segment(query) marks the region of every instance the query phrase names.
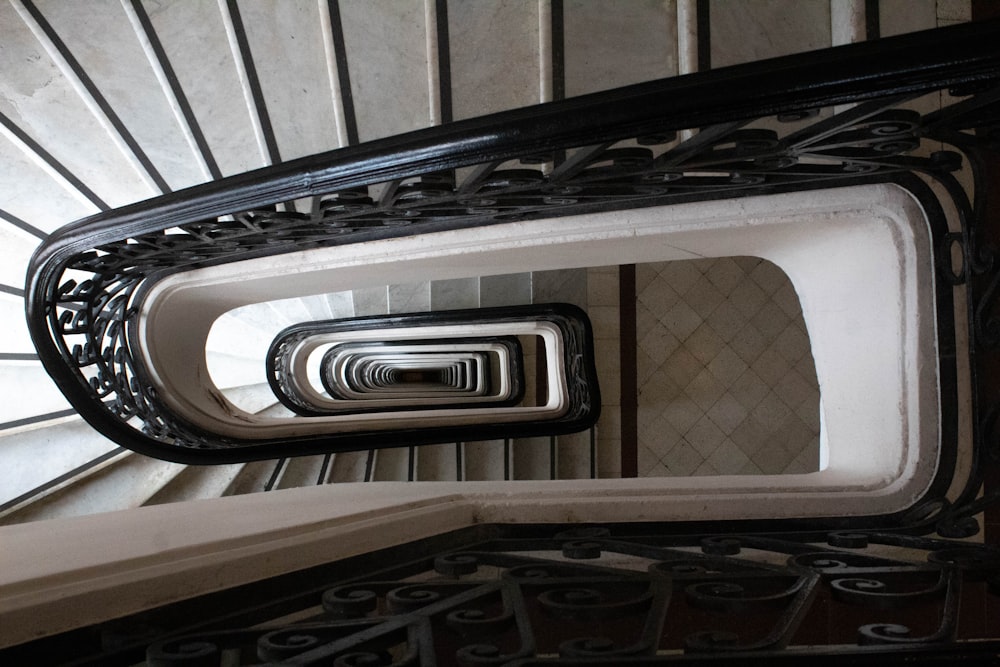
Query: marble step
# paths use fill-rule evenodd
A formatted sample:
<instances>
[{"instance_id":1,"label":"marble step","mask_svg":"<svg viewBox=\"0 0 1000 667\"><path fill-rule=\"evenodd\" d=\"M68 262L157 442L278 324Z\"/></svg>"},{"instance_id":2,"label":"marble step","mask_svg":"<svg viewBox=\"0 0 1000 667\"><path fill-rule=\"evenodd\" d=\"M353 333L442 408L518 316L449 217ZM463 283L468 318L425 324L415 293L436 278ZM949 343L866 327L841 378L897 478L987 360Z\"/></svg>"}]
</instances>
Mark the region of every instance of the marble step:
<instances>
[{"instance_id":1,"label":"marble step","mask_svg":"<svg viewBox=\"0 0 1000 667\"><path fill-rule=\"evenodd\" d=\"M34 354L35 350L30 338L27 327L24 310L24 304L22 299L14 295L0 292L0 321L3 325L0 329L0 352L9 353ZM3 421L2 415L0 421Z\"/></svg>"},{"instance_id":2,"label":"marble step","mask_svg":"<svg viewBox=\"0 0 1000 667\"><path fill-rule=\"evenodd\" d=\"M137 455L128 455L110 465L11 514L4 518L4 523L16 523L46 519L63 518L139 507L143 505L174 478L185 470L186 466Z\"/></svg>"},{"instance_id":3,"label":"marble step","mask_svg":"<svg viewBox=\"0 0 1000 667\"><path fill-rule=\"evenodd\" d=\"M0 423L29 419L36 416L69 409L70 405L46 373L38 361L0 361Z\"/></svg>"},{"instance_id":4,"label":"marble step","mask_svg":"<svg viewBox=\"0 0 1000 667\"><path fill-rule=\"evenodd\" d=\"M188 466L175 476L158 491L146 500L143 504L148 505L162 504L218 497L222 496L248 464L232 464L219 466Z\"/></svg>"},{"instance_id":5,"label":"marble step","mask_svg":"<svg viewBox=\"0 0 1000 667\"><path fill-rule=\"evenodd\" d=\"M93 461L118 449L117 445L100 434L78 417L70 417L29 429L18 429L0 433L0 454L3 458L4 465L0 467L0 506L43 486L50 481L64 476ZM70 483L86 477L96 471L80 471L65 482Z\"/></svg>"},{"instance_id":6,"label":"marble step","mask_svg":"<svg viewBox=\"0 0 1000 667\"><path fill-rule=\"evenodd\" d=\"M314 456L289 458L273 488L277 489L294 488L304 486L311 486L321 483L321 479L325 482L328 476L329 462L326 455L318 455Z\"/></svg>"}]
</instances>

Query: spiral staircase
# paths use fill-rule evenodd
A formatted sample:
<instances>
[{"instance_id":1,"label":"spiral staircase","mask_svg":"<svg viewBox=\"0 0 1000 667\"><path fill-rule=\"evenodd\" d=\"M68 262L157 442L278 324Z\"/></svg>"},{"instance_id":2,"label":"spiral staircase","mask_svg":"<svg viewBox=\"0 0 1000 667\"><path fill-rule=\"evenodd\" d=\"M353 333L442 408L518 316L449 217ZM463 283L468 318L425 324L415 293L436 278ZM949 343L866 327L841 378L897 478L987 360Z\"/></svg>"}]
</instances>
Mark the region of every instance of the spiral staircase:
<instances>
[{"instance_id":1,"label":"spiral staircase","mask_svg":"<svg viewBox=\"0 0 1000 667\"><path fill-rule=\"evenodd\" d=\"M0 281L4 328L0 353L0 457L0 522L11 523L316 484L400 480L546 479L618 475L615 442L614 406L592 432L550 439L457 443L202 467L160 461L122 450L79 419L45 373L33 350L23 319L24 273L36 244L61 225L94 213L262 166L446 122L705 68L858 41L874 23L884 36L968 19L964 3L881 3L878 19L866 22L861 2L631 2L627 3L422 1L396 2L147 2L128 0L81 4L38 0L13 0L0 6L2 73L0 80L0 201L0 235L5 256ZM600 270L577 269L372 287L250 305L227 314L216 323L206 351L214 382L230 397L251 396L259 413L283 409L273 400L260 398L259 358L278 330L296 322L378 314L523 304L545 299L588 305L588 288Z\"/></svg>"}]
</instances>

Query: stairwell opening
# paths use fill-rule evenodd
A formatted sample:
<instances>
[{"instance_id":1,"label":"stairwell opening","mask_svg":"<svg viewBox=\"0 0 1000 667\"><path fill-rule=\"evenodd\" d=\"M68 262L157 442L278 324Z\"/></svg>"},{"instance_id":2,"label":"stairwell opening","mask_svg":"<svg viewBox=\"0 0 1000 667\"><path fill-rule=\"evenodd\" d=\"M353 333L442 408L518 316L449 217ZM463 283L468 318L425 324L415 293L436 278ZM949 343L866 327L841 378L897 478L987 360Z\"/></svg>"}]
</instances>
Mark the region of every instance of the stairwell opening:
<instances>
[{"instance_id":1,"label":"stairwell opening","mask_svg":"<svg viewBox=\"0 0 1000 667\"><path fill-rule=\"evenodd\" d=\"M146 299L141 330L148 364L161 374L157 379L182 412L205 392L196 370L170 359L204 357L205 341L212 321L243 304L350 290L385 291L385 275L392 275L403 286L428 281L468 280L487 271L505 280L523 271L556 271L631 264L714 260L737 263L736 258L764 258L787 274L800 303L823 397L817 468L778 474L711 474L706 476L641 478L626 486L601 486L601 493L618 494L639 489L667 497L684 497L712 516L774 515L775 505L789 500L788 512L804 515L876 514L909 506L933 480L939 444L937 367L925 361L936 357L932 254L925 215L915 199L894 186L868 186L580 216L567 220L520 222L306 252L195 271L164 280ZM600 443L599 476L617 477L618 440ZM605 320L614 307L600 305L590 313L594 322ZM241 429L246 425L231 421L225 428ZM320 419L302 428L323 428ZM227 415L214 414L210 418L226 422Z\"/></svg>"}]
</instances>

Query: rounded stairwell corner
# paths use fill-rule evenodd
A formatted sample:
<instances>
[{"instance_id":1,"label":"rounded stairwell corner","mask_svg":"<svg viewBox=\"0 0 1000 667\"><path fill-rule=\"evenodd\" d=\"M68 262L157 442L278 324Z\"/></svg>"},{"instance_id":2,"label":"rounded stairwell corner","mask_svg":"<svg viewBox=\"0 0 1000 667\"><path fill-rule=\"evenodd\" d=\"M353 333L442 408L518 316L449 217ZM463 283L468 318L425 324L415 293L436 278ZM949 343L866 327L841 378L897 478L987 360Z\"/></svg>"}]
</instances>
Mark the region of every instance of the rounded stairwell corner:
<instances>
[{"instance_id":1,"label":"rounded stairwell corner","mask_svg":"<svg viewBox=\"0 0 1000 667\"><path fill-rule=\"evenodd\" d=\"M248 415L225 396L244 386L216 386L205 358L213 324L235 309L274 300L425 281L694 258L756 256L782 267L794 285L814 350L822 403L822 469L811 473L585 483L703 504L713 519L783 516L873 525L911 519L914 506L966 507L977 489L985 419L996 407L973 356L992 353L997 268L988 260L986 145L973 129L990 127L1000 71L993 24L978 24L799 56L720 69L448 124L278 164L98 214L50 235L32 261L26 290L29 328L41 361L78 414L111 439L137 452L184 463L227 463L343 450L323 424L338 417ZM471 416L480 391L506 390L471 382L498 369L508 348L467 346L457 354L438 350L416 362L368 349L343 352L335 371L356 399L387 403L434 401ZM351 449L460 440L475 434L451 422L438 431L435 419L461 419L445 410L435 417L404 409L395 435L353 427ZM557 327L537 322L518 332L542 339L549 388L579 359L553 356L568 349ZM590 422L572 417L547 431L505 420L503 435L554 435ZM325 400L321 381L298 387L314 408ZM262 363L248 376L266 390L272 379ZM307 375L324 362L307 356L294 360ZM920 97L939 105L925 114L906 106ZM559 413L563 406L554 400L529 408ZM357 424L377 422L379 411L353 416ZM833 79L823 67L835 58L841 75ZM593 374L594 361L583 356L582 373ZM960 183L972 175L972 199Z\"/></svg>"}]
</instances>

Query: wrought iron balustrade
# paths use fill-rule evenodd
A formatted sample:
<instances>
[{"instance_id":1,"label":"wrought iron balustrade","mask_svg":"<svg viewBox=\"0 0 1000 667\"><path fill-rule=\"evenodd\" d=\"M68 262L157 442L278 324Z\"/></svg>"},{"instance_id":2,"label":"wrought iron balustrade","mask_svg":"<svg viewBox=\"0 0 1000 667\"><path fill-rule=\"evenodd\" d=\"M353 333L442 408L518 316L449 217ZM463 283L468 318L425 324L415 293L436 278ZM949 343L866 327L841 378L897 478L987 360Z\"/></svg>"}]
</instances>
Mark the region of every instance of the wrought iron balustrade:
<instances>
[{"instance_id":1,"label":"wrought iron balustrade","mask_svg":"<svg viewBox=\"0 0 1000 667\"><path fill-rule=\"evenodd\" d=\"M143 299L157 282L175 273L254 258L422 233L701 200L887 182L906 188L925 205L935 233L943 442L941 474L927 497L940 497L954 462L956 364L951 316L952 288L965 284L970 311L970 350L980 355L998 344L998 271L983 237L988 176L985 165L994 146L1000 76L997 23L979 23L678 77L459 122L281 164L93 216L54 233L34 256L26 288L29 327L43 364L74 407L91 425L124 446L145 454L188 463L220 463L375 446L394 446L433 441L428 434L387 434L336 442L325 434L256 439L230 437L192 423L169 408L135 347ZM976 452L996 433L996 407L993 403L976 405ZM951 91L942 109L923 114L908 107L913 101ZM977 179L972 200L953 174L967 158ZM961 217L961 232L948 232L938 194ZM311 197L310 211L299 210L294 202ZM962 261L951 261L956 247Z\"/></svg>"},{"instance_id":2,"label":"wrought iron balustrade","mask_svg":"<svg viewBox=\"0 0 1000 667\"><path fill-rule=\"evenodd\" d=\"M71 635L12 649L6 657L16 661L44 655L56 662L73 659L104 664L224 664L519 665L798 664L995 664L1000 651L994 622L1000 612L1000 552L979 545L883 532L762 531L760 525L734 525L724 534L702 532L709 525L677 526L633 523L603 526L480 525L117 619Z\"/></svg>"}]
</instances>

